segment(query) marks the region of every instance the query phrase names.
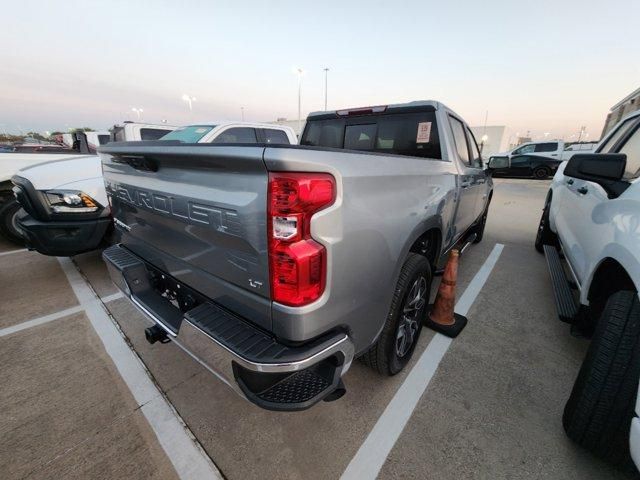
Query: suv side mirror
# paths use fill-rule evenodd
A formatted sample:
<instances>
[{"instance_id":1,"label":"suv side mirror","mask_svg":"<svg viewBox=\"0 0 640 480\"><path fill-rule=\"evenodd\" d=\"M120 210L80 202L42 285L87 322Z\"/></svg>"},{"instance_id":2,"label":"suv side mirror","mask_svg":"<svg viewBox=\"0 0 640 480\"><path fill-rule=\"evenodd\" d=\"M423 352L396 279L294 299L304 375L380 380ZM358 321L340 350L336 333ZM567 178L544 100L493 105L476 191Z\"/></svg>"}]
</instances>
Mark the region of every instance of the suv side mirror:
<instances>
[{"instance_id":1,"label":"suv side mirror","mask_svg":"<svg viewBox=\"0 0 640 480\"><path fill-rule=\"evenodd\" d=\"M615 198L624 192L629 185L629 183L622 180L626 166L626 154L575 154L570 159L564 170L564 175L575 178L590 181L600 185L605 189L610 198Z\"/></svg>"},{"instance_id":2,"label":"suv side mirror","mask_svg":"<svg viewBox=\"0 0 640 480\"><path fill-rule=\"evenodd\" d=\"M488 169L493 170L500 168L507 168L509 165L509 158L500 156L498 157L490 157L488 164Z\"/></svg>"}]
</instances>

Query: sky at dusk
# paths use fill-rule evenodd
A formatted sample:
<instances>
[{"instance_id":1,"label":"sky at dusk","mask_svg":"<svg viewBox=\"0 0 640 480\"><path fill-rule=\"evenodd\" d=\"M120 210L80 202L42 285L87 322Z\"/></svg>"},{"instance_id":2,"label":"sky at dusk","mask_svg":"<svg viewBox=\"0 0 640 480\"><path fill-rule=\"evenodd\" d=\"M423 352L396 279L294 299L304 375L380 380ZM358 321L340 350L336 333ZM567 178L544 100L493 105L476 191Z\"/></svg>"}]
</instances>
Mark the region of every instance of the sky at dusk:
<instances>
[{"instance_id":1,"label":"sky at dusk","mask_svg":"<svg viewBox=\"0 0 640 480\"><path fill-rule=\"evenodd\" d=\"M472 125L483 125L487 111L489 125L506 125L510 131L567 138L585 124L592 140L599 137L609 107L640 86L639 1L443 1L238 1L59 1L3 0L0 39L0 132L61 130L82 125L100 129L137 116L131 108L143 108L143 121L184 124L221 119L240 119L243 107L246 120L272 121L279 117L297 119L297 78L293 68L302 67L302 115L324 108L324 68L328 66L328 109L432 99L444 102ZM186 93L197 98L192 113L181 97Z\"/></svg>"}]
</instances>

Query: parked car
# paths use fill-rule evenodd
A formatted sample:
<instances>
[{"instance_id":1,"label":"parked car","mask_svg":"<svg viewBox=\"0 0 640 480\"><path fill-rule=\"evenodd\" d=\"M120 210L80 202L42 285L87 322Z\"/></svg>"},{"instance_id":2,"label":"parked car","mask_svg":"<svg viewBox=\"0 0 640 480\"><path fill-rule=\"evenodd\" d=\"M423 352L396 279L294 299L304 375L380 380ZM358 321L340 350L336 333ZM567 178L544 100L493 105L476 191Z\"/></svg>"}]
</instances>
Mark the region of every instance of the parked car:
<instances>
[{"instance_id":1,"label":"parked car","mask_svg":"<svg viewBox=\"0 0 640 480\"><path fill-rule=\"evenodd\" d=\"M8 240L19 245L24 245L23 234L17 223L17 217L20 207L12 192L13 185L10 178L23 168L44 164L45 162L77 159L91 153L85 132L78 132L70 135L69 146L33 144L25 151L17 150L14 145L11 153L4 153L1 158L0 165L0 234ZM76 174L72 170L71 175ZM98 159L94 156L94 160Z\"/></svg>"},{"instance_id":2,"label":"parked car","mask_svg":"<svg viewBox=\"0 0 640 480\"><path fill-rule=\"evenodd\" d=\"M492 181L484 169L478 146L466 122L439 102L415 102L404 104L310 114L302 138L303 146L256 144L252 141L231 145L183 144L179 142L113 143L99 149L118 242L102 253L114 282L144 315L147 339L152 343L171 339L246 399L263 408L275 410L302 410L322 400L336 400L346 391L341 379L356 356L385 376L396 374L407 364L415 348L427 306L433 272L459 240L481 241L492 193Z\"/></svg>"},{"instance_id":3,"label":"parked car","mask_svg":"<svg viewBox=\"0 0 640 480\"><path fill-rule=\"evenodd\" d=\"M640 430L638 389L640 374L640 302L638 296L640 283L640 111L632 114L617 125L598 146L595 154L578 154L559 167L547 197L535 243L536 248L546 254L560 319L573 324L573 332L592 336L591 343L564 411L563 424L569 437L603 459L619 465L631 465L631 457L640 466Z\"/></svg>"},{"instance_id":4,"label":"parked car","mask_svg":"<svg viewBox=\"0 0 640 480\"><path fill-rule=\"evenodd\" d=\"M545 179L554 174L562 161L546 157L531 155L520 155L512 157L506 157L491 156L488 165L495 177L519 177L541 179Z\"/></svg>"},{"instance_id":5,"label":"parked car","mask_svg":"<svg viewBox=\"0 0 640 480\"><path fill-rule=\"evenodd\" d=\"M39 165L22 170L12 179L17 200L23 207L23 211L17 214L17 225L30 248L46 255L69 256L93 250L108 243L112 222L102 175L100 159L96 156ZM162 139L190 143L258 143L290 144L295 142L295 134L290 127L248 123L229 122L183 127L126 122L122 125L114 127L112 133L114 140L143 141Z\"/></svg>"}]
</instances>

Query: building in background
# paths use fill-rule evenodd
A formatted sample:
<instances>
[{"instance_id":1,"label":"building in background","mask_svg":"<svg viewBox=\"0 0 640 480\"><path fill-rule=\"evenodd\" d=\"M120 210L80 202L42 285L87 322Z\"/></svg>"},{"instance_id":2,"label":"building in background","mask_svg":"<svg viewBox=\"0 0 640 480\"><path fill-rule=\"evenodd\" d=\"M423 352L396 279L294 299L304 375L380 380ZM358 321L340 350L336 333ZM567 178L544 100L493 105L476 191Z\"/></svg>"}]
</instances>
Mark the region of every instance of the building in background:
<instances>
[{"instance_id":1,"label":"building in background","mask_svg":"<svg viewBox=\"0 0 640 480\"><path fill-rule=\"evenodd\" d=\"M640 109L640 87L612 107L606 119L602 134L600 138L603 138L606 133L617 123L624 117L629 114Z\"/></svg>"}]
</instances>

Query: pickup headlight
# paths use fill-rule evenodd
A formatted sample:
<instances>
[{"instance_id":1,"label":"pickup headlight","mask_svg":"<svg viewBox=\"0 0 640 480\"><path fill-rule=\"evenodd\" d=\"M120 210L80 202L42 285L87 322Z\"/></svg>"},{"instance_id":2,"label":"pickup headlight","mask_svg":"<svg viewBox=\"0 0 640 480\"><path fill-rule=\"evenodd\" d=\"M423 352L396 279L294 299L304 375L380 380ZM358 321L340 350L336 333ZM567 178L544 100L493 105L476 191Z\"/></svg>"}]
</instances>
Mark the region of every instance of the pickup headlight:
<instances>
[{"instance_id":1,"label":"pickup headlight","mask_svg":"<svg viewBox=\"0 0 640 480\"><path fill-rule=\"evenodd\" d=\"M96 212L103 207L88 195L80 191L64 190L51 190L44 193L49 205L51 212L56 214L79 213L91 213Z\"/></svg>"}]
</instances>

